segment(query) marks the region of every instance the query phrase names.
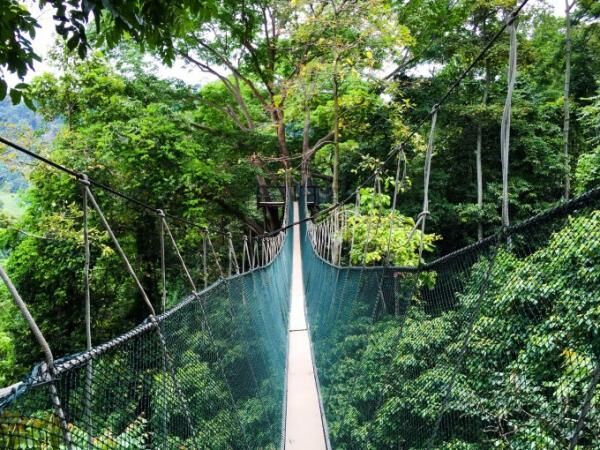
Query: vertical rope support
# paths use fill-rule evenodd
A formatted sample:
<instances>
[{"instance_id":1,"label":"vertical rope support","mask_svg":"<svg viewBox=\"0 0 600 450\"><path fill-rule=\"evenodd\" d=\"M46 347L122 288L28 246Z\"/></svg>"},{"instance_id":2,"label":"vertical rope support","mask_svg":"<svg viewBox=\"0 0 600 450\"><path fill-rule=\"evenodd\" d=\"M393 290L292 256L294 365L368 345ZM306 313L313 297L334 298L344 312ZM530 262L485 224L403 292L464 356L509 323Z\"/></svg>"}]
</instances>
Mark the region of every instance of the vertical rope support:
<instances>
[{"instance_id":1,"label":"vertical rope support","mask_svg":"<svg viewBox=\"0 0 600 450\"><path fill-rule=\"evenodd\" d=\"M92 349L91 318L90 272L90 261L91 257L90 252L88 213L88 194L84 187L83 192L83 226L84 258L84 265L83 276L85 295L85 321L86 347L88 351ZM92 420L91 407L93 392L93 361L91 358L86 365L86 377L84 397L84 402L86 425L88 437L88 448L93 449L93 425ZM89 182L86 175L82 175L80 182L89 187Z\"/></svg>"},{"instance_id":2,"label":"vertical rope support","mask_svg":"<svg viewBox=\"0 0 600 450\"><path fill-rule=\"evenodd\" d=\"M569 201L570 193L570 161L569 148L570 126L570 93L571 71L572 47L572 38L571 9L575 4L576 0L565 0L565 64L564 87L564 110L563 133L564 172L564 199Z\"/></svg>"},{"instance_id":3,"label":"vertical rope support","mask_svg":"<svg viewBox=\"0 0 600 450\"><path fill-rule=\"evenodd\" d=\"M343 247L343 233L346 228L346 216L343 211L338 211L339 226L338 231L338 241L339 241L336 264L341 264L342 253Z\"/></svg>"},{"instance_id":4,"label":"vertical rope support","mask_svg":"<svg viewBox=\"0 0 600 450\"><path fill-rule=\"evenodd\" d=\"M243 247L241 265L241 272L245 274L246 268L246 259L248 262L248 264L251 270L251 260L248 243L248 238L245 234L243 237Z\"/></svg>"},{"instance_id":5,"label":"vertical rope support","mask_svg":"<svg viewBox=\"0 0 600 450\"><path fill-rule=\"evenodd\" d=\"M49 380L50 395L54 410L59 420L59 423L65 444L69 450L73 449L71 436L64 411L62 407L56 386L54 382L54 358L49 345L16 288L2 267L0 265L0 277L6 286L15 303L28 325L44 354L46 362L42 372L45 379Z\"/></svg>"},{"instance_id":6,"label":"vertical rope support","mask_svg":"<svg viewBox=\"0 0 600 450\"><path fill-rule=\"evenodd\" d=\"M509 200L508 183L509 161L510 139L510 133L512 109L512 100L515 84L517 72L517 38L516 34L517 28L517 24L516 15L511 15L509 19L509 25L508 27L510 39L509 61L508 68L508 87L502 119L501 126L501 150L502 172L502 223L504 227L508 227L510 223L509 214Z\"/></svg>"},{"instance_id":7,"label":"vertical rope support","mask_svg":"<svg viewBox=\"0 0 600 450\"><path fill-rule=\"evenodd\" d=\"M321 236L322 256L323 258L327 260L327 240L328 236L327 231L328 221L326 218L320 225Z\"/></svg>"},{"instance_id":8,"label":"vertical rope support","mask_svg":"<svg viewBox=\"0 0 600 450\"><path fill-rule=\"evenodd\" d=\"M338 219L339 217L337 208L335 209L332 216L331 237L332 248L331 249L331 260L332 264L337 264L337 256L338 248L337 235L339 227Z\"/></svg>"},{"instance_id":9,"label":"vertical rope support","mask_svg":"<svg viewBox=\"0 0 600 450\"><path fill-rule=\"evenodd\" d=\"M102 223L110 237L119 255L124 263L129 274L133 278L136 285L141 294L143 299L153 316L156 316L155 310L147 294L123 250L120 244L96 200L89 186L84 186L89 200L100 218Z\"/></svg>"},{"instance_id":10,"label":"vertical rope support","mask_svg":"<svg viewBox=\"0 0 600 450\"><path fill-rule=\"evenodd\" d=\"M232 235L231 232L228 232L227 237L228 241L229 263L229 276L233 275L232 274L232 269L235 269L235 273L238 274L240 273L236 254L232 239Z\"/></svg>"},{"instance_id":11,"label":"vertical rope support","mask_svg":"<svg viewBox=\"0 0 600 450\"><path fill-rule=\"evenodd\" d=\"M166 339L161 331L159 324L153 313L150 317L151 323L156 327L161 344L164 353L163 358L163 371L169 370L176 390L184 405L184 411L187 423L192 434L194 429L189 409L189 405L187 399L183 394L178 382L176 376L172 361L167 349ZM194 295L197 295L196 288L189 271L185 263L165 217L164 211L159 209L157 212L160 218L161 223L162 249L164 253L164 230L168 234L177 256L181 263L185 274L193 290ZM165 406L164 415L164 421L163 425L166 430L166 421L168 412ZM164 270L162 276L166 276Z\"/></svg>"},{"instance_id":12,"label":"vertical rope support","mask_svg":"<svg viewBox=\"0 0 600 450\"><path fill-rule=\"evenodd\" d=\"M267 265L269 257L269 240L267 237L263 238L261 242L263 247L263 259L262 264L263 266Z\"/></svg>"},{"instance_id":13,"label":"vertical rope support","mask_svg":"<svg viewBox=\"0 0 600 450\"><path fill-rule=\"evenodd\" d=\"M391 208L390 209L390 222L388 238L385 258L384 265L389 265L390 261L390 252L393 233L395 213L396 211L398 193L399 189L401 168L402 163L404 154L402 146L398 149L397 165L394 184L394 189ZM403 182L405 177L405 172L402 175ZM406 165L404 165L405 170L406 170Z\"/></svg>"},{"instance_id":14,"label":"vertical rope support","mask_svg":"<svg viewBox=\"0 0 600 450\"><path fill-rule=\"evenodd\" d=\"M320 256L325 257L325 222L321 222L318 226L318 235Z\"/></svg>"},{"instance_id":15,"label":"vertical rope support","mask_svg":"<svg viewBox=\"0 0 600 450\"><path fill-rule=\"evenodd\" d=\"M361 263L361 273L365 266L367 266L367 258L368 250L371 239L372 224L373 220L368 219L366 232L365 241L362 254ZM377 190L379 174L379 167L375 172L375 178L373 187L373 191L376 192ZM379 221L377 221L376 230L378 227Z\"/></svg>"},{"instance_id":16,"label":"vertical rope support","mask_svg":"<svg viewBox=\"0 0 600 450\"><path fill-rule=\"evenodd\" d=\"M166 309L167 288L166 283L166 259L164 234L165 234L163 221L159 220L160 224L159 226L161 269L161 284L162 312L164 313ZM162 420L163 434L166 438L168 427L168 417L167 402L163 402ZM166 358L163 356L163 372L166 373Z\"/></svg>"},{"instance_id":17,"label":"vertical rope support","mask_svg":"<svg viewBox=\"0 0 600 450\"><path fill-rule=\"evenodd\" d=\"M252 269L256 268L259 264L259 249L258 242L256 238L254 238L253 245L252 267Z\"/></svg>"},{"instance_id":18,"label":"vertical rope support","mask_svg":"<svg viewBox=\"0 0 600 450\"><path fill-rule=\"evenodd\" d=\"M163 225L164 229L169 237L174 249L183 269L187 279L195 294L197 290L195 284L185 262L175 239L166 220L164 212L161 210L157 210L157 212Z\"/></svg>"},{"instance_id":19,"label":"vertical rope support","mask_svg":"<svg viewBox=\"0 0 600 450\"><path fill-rule=\"evenodd\" d=\"M216 252L209 234L207 229L206 234L207 242L212 254L215 259L215 265L216 263L221 278L224 279L224 274L220 260Z\"/></svg>"},{"instance_id":20,"label":"vertical rope support","mask_svg":"<svg viewBox=\"0 0 600 450\"><path fill-rule=\"evenodd\" d=\"M352 256L354 247L356 226L358 220L361 198L360 193L357 189L355 196L354 219L353 221L351 234L351 238L349 254L349 260L348 262L349 266L352 266Z\"/></svg>"},{"instance_id":21,"label":"vertical rope support","mask_svg":"<svg viewBox=\"0 0 600 450\"><path fill-rule=\"evenodd\" d=\"M202 265L203 275L204 289L207 289L208 285L208 271L207 260L208 254L207 241L207 237L208 231L203 232L202 241Z\"/></svg>"},{"instance_id":22,"label":"vertical rope support","mask_svg":"<svg viewBox=\"0 0 600 450\"><path fill-rule=\"evenodd\" d=\"M321 240L322 228L320 224L316 224L314 228L315 228L315 237L317 249L317 252L321 257L322 255Z\"/></svg>"},{"instance_id":23,"label":"vertical rope support","mask_svg":"<svg viewBox=\"0 0 600 450\"><path fill-rule=\"evenodd\" d=\"M326 243L326 258L331 264L333 261L333 248L332 233L333 217L336 212L331 212L326 221L325 231Z\"/></svg>"},{"instance_id":24,"label":"vertical rope support","mask_svg":"<svg viewBox=\"0 0 600 450\"><path fill-rule=\"evenodd\" d=\"M161 276L162 290L161 294L162 298L162 312L165 312L166 308L167 287L166 286L166 266L165 243L164 236L165 232L164 221L164 214L161 210L159 214L162 213L162 215L159 221L160 223L160 242L161 264Z\"/></svg>"},{"instance_id":25,"label":"vertical rope support","mask_svg":"<svg viewBox=\"0 0 600 450\"><path fill-rule=\"evenodd\" d=\"M277 237L273 237L270 239L271 247L270 258L269 262L272 262L274 258L276 253L277 241Z\"/></svg>"},{"instance_id":26,"label":"vertical rope support","mask_svg":"<svg viewBox=\"0 0 600 450\"><path fill-rule=\"evenodd\" d=\"M231 238L230 233L228 233L227 240L227 250L228 266L228 270L227 274L229 278L230 277L232 276L232 258L230 242L231 244Z\"/></svg>"},{"instance_id":27,"label":"vertical rope support","mask_svg":"<svg viewBox=\"0 0 600 450\"><path fill-rule=\"evenodd\" d=\"M322 235L323 255L324 259L329 260L328 254L330 245L329 242L330 235L329 230L330 223L331 213L330 213L327 218L323 221L321 229L322 229Z\"/></svg>"},{"instance_id":28,"label":"vertical rope support","mask_svg":"<svg viewBox=\"0 0 600 450\"><path fill-rule=\"evenodd\" d=\"M422 259L423 248L424 242L423 242L426 225L426 218L429 213L429 188L431 169L432 156L435 138L435 133L437 118L439 110L439 105L435 104L431 113L431 126L429 135L427 148L424 169L424 183L423 204L423 208L419 218L415 226L415 228L420 220L421 233L419 247L419 265Z\"/></svg>"}]
</instances>

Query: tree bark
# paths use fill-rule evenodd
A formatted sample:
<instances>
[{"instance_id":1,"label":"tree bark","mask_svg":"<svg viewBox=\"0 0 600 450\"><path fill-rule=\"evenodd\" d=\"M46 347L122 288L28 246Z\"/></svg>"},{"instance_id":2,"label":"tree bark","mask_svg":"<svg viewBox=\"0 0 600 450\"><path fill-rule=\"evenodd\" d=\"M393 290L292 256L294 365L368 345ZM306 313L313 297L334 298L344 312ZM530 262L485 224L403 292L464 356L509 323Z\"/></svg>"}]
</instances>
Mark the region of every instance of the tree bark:
<instances>
[{"instance_id":1,"label":"tree bark","mask_svg":"<svg viewBox=\"0 0 600 450\"><path fill-rule=\"evenodd\" d=\"M272 118L273 122L276 128L276 131L280 155L283 159L283 164L286 169L289 167L289 162L287 158L289 157L289 152L287 146L285 127L284 116L283 110L274 105L271 106L273 107Z\"/></svg>"},{"instance_id":2,"label":"tree bark","mask_svg":"<svg viewBox=\"0 0 600 450\"><path fill-rule=\"evenodd\" d=\"M301 173L301 185L306 186L309 176L309 162L310 154L309 156L310 148L309 138L310 128L310 111L308 105L305 105L304 117L303 140L302 152Z\"/></svg>"}]
</instances>

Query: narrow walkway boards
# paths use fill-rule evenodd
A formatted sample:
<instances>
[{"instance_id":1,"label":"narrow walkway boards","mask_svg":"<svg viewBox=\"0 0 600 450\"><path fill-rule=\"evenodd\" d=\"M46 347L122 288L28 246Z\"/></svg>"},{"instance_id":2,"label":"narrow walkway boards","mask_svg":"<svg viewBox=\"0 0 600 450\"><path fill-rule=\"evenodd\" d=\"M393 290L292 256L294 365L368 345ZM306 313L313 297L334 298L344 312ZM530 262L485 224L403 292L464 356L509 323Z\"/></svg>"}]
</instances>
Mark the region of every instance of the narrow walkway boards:
<instances>
[{"instance_id":1,"label":"narrow walkway boards","mask_svg":"<svg viewBox=\"0 0 600 450\"><path fill-rule=\"evenodd\" d=\"M303 280L300 240L300 228L296 225L293 236L293 253L290 314L289 319L289 340L287 372L287 400L285 424L285 450L327 450L325 434L311 352L310 336L307 327L305 313L305 296ZM298 203L294 201L294 221L298 221Z\"/></svg>"}]
</instances>

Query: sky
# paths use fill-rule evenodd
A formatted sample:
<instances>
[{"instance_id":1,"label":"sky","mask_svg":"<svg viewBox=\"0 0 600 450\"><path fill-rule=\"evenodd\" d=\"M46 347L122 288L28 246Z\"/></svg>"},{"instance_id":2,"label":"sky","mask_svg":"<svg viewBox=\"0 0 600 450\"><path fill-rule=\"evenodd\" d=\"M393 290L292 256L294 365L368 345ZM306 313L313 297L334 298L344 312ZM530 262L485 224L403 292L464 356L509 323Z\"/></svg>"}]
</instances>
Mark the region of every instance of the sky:
<instances>
[{"instance_id":1,"label":"sky","mask_svg":"<svg viewBox=\"0 0 600 450\"><path fill-rule=\"evenodd\" d=\"M43 62L37 62L34 66L34 71L30 71L26 76L25 81L29 80L36 75L49 71L55 73L59 73L60 69L49 65L47 55L57 39L52 18L52 8L48 5L42 10L39 9L37 2L29 0L25 2L33 16L36 17L40 25L33 43L33 47L37 54L41 56ZM178 78L189 84L202 84L214 80L213 76L198 71L188 67L181 61L177 61L172 67L168 67L157 62L155 63L158 69L157 75L163 78ZM564 16L564 0L546 0L546 2L553 7L557 16ZM18 77L8 74L7 79L9 86L13 86L19 82Z\"/></svg>"}]
</instances>

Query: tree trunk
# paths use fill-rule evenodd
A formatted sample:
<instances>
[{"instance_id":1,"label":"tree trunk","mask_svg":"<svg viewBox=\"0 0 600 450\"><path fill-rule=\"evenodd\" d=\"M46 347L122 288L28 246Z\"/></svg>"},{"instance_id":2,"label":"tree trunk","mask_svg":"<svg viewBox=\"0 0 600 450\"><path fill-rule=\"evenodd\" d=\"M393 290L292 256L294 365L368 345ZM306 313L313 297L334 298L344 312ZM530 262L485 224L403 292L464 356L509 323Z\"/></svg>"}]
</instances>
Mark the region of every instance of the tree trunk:
<instances>
[{"instance_id":1,"label":"tree trunk","mask_svg":"<svg viewBox=\"0 0 600 450\"><path fill-rule=\"evenodd\" d=\"M286 171L290 166L288 158L289 156L287 145L283 110L272 104L272 111L271 115L276 131L279 149L279 155L283 158L282 163ZM265 218L265 228L271 231L276 229L281 226L279 215L278 207L264 206ZM258 189L261 195L266 201L270 201L271 197L268 188L268 184L263 176L257 174L256 179L257 179ZM259 169L264 170L263 164L259 157L253 156L251 159L253 165Z\"/></svg>"},{"instance_id":2,"label":"tree trunk","mask_svg":"<svg viewBox=\"0 0 600 450\"><path fill-rule=\"evenodd\" d=\"M310 154L309 156L310 147L309 143L310 121L310 111L307 103L305 106L304 115L303 143L302 148L301 176L301 184L303 187L307 184L309 177L309 162Z\"/></svg>"},{"instance_id":3,"label":"tree trunk","mask_svg":"<svg viewBox=\"0 0 600 450\"><path fill-rule=\"evenodd\" d=\"M575 2L569 4L569 0L565 0L565 22L566 30L565 53L565 66L564 89L564 111L563 134L564 163L565 167L564 182L564 199L568 200L570 196L570 169L569 144L570 122L570 104L569 100L570 90L571 64L572 43L571 38L571 26L570 11Z\"/></svg>"},{"instance_id":4,"label":"tree trunk","mask_svg":"<svg viewBox=\"0 0 600 450\"><path fill-rule=\"evenodd\" d=\"M280 109L273 104L273 110L272 117L276 130L277 136L280 155L283 159L283 164L286 169L289 167L289 162L287 158L289 157L289 152L287 146L285 127L284 116L283 110Z\"/></svg>"},{"instance_id":5,"label":"tree trunk","mask_svg":"<svg viewBox=\"0 0 600 450\"><path fill-rule=\"evenodd\" d=\"M274 230L280 227L280 221L277 207L264 207L265 215L265 227L269 230ZM262 197L263 198L268 201L270 200L270 193L268 189L268 185L265 179L262 175L258 174L256 176L259 191ZM261 160L254 154L251 159L251 163L260 170L263 170L263 164Z\"/></svg>"}]
</instances>

